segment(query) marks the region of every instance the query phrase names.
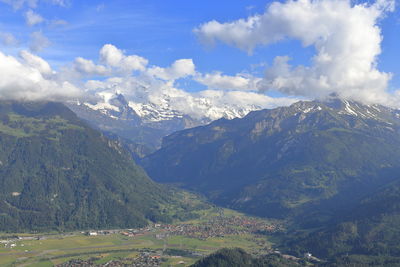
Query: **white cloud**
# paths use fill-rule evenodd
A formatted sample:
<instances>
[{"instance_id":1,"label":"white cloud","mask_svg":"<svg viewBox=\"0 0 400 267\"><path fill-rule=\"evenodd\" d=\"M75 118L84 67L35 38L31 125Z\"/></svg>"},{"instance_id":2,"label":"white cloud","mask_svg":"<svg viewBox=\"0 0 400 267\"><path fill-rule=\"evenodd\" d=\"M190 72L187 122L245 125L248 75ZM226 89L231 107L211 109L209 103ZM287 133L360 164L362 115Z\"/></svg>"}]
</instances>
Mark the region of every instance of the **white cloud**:
<instances>
[{"instance_id":1,"label":"white cloud","mask_svg":"<svg viewBox=\"0 0 400 267\"><path fill-rule=\"evenodd\" d=\"M44 60L27 52L22 52L21 55L25 61L22 62L11 56L8 56L0 52L0 98L5 99L24 100L28 100L32 101L37 100L44 100L42 99L60 101L74 97L78 97L81 95L81 91L70 83L66 81L59 82L50 78L46 78L43 74L48 74L52 72L47 68L49 67Z\"/></svg>"},{"instance_id":2,"label":"white cloud","mask_svg":"<svg viewBox=\"0 0 400 267\"><path fill-rule=\"evenodd\" d=\"M103 63L109 66L114 67L126 72L139 71L144 71L148 63L148 60L142 57L136 55L132 55L126 56L123 51L114 46L110 44L105 44L100 51L100 58Z\"/></svg>"},{"instance_id":3,"label":"white cloud","mask_svg":"<svg viewBox=\"0 0 400 267\"><path fill-rule=\"evenodd\" d=\"M49 76L53 74L54 73L47 61L46 61L40 57L32 54L27 51L24 50L20 52L20 57L25 61L26 65L37 70L44 76Z\"/></svg>"},{"instance_id":4,"label":"white cloud","mask_svg":"<svg viewBox=\"0 0 400 267\"><path fill-rule=\"evenodd\" d=\"M109 70L104 66L100 65L96 65L93 61L79 57L77 58L76 58L73 65L74 65L74 69L75 71L84 75L96 75L103 76L108 74Z\"/></svg>"},{"instance_id":5,"label":"white cloud","mask_svg":"<svg viewBox=\"0 0 400 267\"><path fill-rule=\"evenodd\" d=\"M225 23L213 21L204 24L194 30L199 37L204 43L212 45L219 41L233 45L250 53L258 45L268 45L289 38L300 40L305 47L314 46L316 50L311 67L301 66L290 66L288 57L277 57L272 67L268 69L263 84L265 90L274 89L292 95L301 95L311 97L321 97L335 92L341 96L367 102L373 102L388 103L390 97L386 91L391 75L377 70L377 58L381 52L381 46L382 37L378 22L386 13L394 10L394 0L379 0L372 4L360 4L352 5L350 1L340 0L297 0L299 1L274 2L268 6L264 14L251 16L246 19Z\"/></svg>"},{"instance_id":6,"label":"white cloud","mask_svg":"<svg viewBox=\"0 0 400 267\"><path fill-rule=\"evenodd\" d=\"M56 73L44 59L27 51L21 51L19 59L0 53L0 99L30 100L70 100L90 98L94 96L109 97L117 92L122 93L133 107L139 112L147 112L146 106L151 105L164 112L179 113L208 121L225 117L232 118L245 115L250 111L262 108L270 108L293 103L296 99L288 98L272 98L262 94L242 90L251 90L250 81L258 79L244 74L233 76L227 76L220 73L206 74L196 73L195 65L191 59L176 60L169 67L165 68L154 66L146 68L147 60L138 56L143 63L138 67L133 67L138 71L129 73L122 71L127 64L131 70L134 64L129 62L132 56L126 55L119 48L109 45L101 48L99 63L79 57ZM200 77L204 78L204 83L209 83L210 87L225 86L229 91L213 89L196 92L188 92L177 87L175 80L188 76L194 79ZM88 76L92 80L87 80Z\"/></svg>"},{"instance_id":7,"label":"white cloud","mask_svg":"<svg viewBox=\"0 0 400 267\"><path fill-rule=\"evenodd\" d=\"M3 45L8 46L16 46L20 43L19 42L13 34L6 32L0 32L0 40Z\"/></svg>"},{"instance_id":8,"label":"white cloud","mask_svg":"<svg viewBox=\"0 0 400 267\"><path fill-rule=\"evenodd\" d=\"M171 66L167 68L155 67L150 68L148 71L149 74L161 79L171 81L181 78L196 74L195 73L195 66L192 59L179 59L181 60L176 60Z\"/></svg>"},{"instance_id":9,"label":"white cloud","mask_svg":"<svg viewBox=\"0 0 400 267\"><path fill-rule=\"evenodd\" d=\"M113 77L104 81L94 80L88 81L85 85L86 90L101 96L110 95L116 92L122 93L126 98L130 104L139 114L148 112L146 106L151 105L156 106L158 110L162 110L165 112L178 112L182 114L188 115L196 119L213 120L223 117L231 118L245 116L249 111L265 108L271 108L284 105L289 105L297 100L293 98L274 98L254 92L236 91L207 90L196 92L190 92L177 88L169 82L158 79L154 79L153 76L138 76L136 77Z\"/></svg>"},{"instance_id":10,"label":"white cloud","mask_svg":"<svg viewBox=\"0 0 400 267\"><path fill-rule=\"evenodd\" d=\"M254 77L250 75L246 75L240 74L233 76L224 75L220 72L216 72L202 75L201 74L196 77L196 81L205 85L210 89L231 90L258 90L258 84L263 79Z\"/></svg>"},{"instance_id":11,"label":"white cloud","mask_svg":"<svg viewBox=\"0 0 400 267\"><path fill-rule=\"evenodd\" d=\"M38 52L46 48L51 44L47 37L42 34L42 32L38 32L33 32L31 35L30 50L34 52Z\"/></svg>"},{"instance_id":12,"label":"white cloud","mask_svg":"<svg viewBox=\"0 0 400 267\"><path fill-rule=\"evenodd\" d=\"M25 17L27 25L32 26L37 25L35 24L39 24L43 22L44 22L44 18L40 15L31 10L29 10L25 13Z\"/></svg>"},{"instance_id":13,"label":"white cloud","mask_svg":"<svg viewBox=\"0 0 400 267\"><path fill-rule=\"evenodd\" d=\"M138 113L147 113L146 105L153 105L164 111L177 112L191 116L198 119L212 120L224 117L232 118L246 115L249 111L264 108L269 108L293 103L296 99L292 98L274 98L255 92L249 92L249 90L256 90L256 84L262 79L243 74L233 76L229 76L219 73L205 74L197 73L195 64L192 59L179 59L166 68L155 66L146 69L147 59L138 72L128 74L120 72L121 67L130 56L126 56L123 51L110 44L104 46L100 51L100 61L104 66L85 59L79 58L74 61L72 73L85 74L103 74L106 78L88 80L83 86L86 92L96 95L102 98L111 96L116 92L122 93ZM206 90L198 92L189 92L176 87L176 80L187 77L202 83L215 90ZM70 73L69 77L74 77ZM225 91L220 89L230 90Z\"/></svg>"}]
</instances>

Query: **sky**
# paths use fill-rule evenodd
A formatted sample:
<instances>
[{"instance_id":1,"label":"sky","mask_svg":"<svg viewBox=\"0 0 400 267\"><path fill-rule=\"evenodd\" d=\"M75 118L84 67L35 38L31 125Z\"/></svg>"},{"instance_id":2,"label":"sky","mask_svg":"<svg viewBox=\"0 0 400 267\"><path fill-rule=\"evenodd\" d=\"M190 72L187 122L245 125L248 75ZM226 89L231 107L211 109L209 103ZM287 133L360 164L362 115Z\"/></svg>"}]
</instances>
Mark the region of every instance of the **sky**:
<instances>
[{"instance_id":1,"label":"sky","mask_svg":"<svg viewBox=\"0 0 400 267\"><path fill-rule=\"evenodd\" d=\"M323 0L274 1L248 0L189 1L180 0L0 0L0 98L33 100L40 99L61 100L85 97L112 90L122 91L132 102L151 101L159 105L167 98L171 99L175 109L188 113L205 113L204 107L201 103L205 101L222 109L227 106L249 107L258 106L263 108L289 104L299 99L322 98L334 93L342 97L368 103L379 103L400 108L400 16L395 0L359 1Z\"/></svg>"}]
</instances>

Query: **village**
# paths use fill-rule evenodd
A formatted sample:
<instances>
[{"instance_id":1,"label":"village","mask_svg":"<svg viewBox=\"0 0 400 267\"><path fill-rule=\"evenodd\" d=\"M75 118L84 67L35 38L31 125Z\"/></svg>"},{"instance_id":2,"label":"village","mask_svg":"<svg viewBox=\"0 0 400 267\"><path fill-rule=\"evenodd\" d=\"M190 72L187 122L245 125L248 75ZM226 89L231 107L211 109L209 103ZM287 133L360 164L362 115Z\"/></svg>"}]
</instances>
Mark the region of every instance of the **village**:
<instances>
[{"instance_id":1,"label":"village","mask_svg":"<svg viewBox=\"0 0 400 267\"><path fill-rule=\"evenodd\" d=\"M94 262L95 258L87 260L75 259L69 261L62 264L57 265L56 267L118 267L122 266L141 267L157 267L161 266L162 260L161 256L153 256L148 253L141 253L138 257L131 259L112 260L107 262L103 264L95 264Z\"/></svg>"},{"instance_id":2,"label":"village","mask_svg":"<svg viewBox=\"0 0 400 267\"><path fill-rule=\"evenodd\" d=\"M245 240L247 238L259 248L259 255L271 253L271 248L267 248L265 235L276 233L284 230L283 224L276 222L266 221L262 219L244 216L237 213L225 214L223 209L216 209L211 213L197 220L167 224L154 223L142 228L132 229L114 229L59 233L13 235L0 237L0 243L7 254L2 255L18 255L22 256L33 255L37 252L33 244L41 245L46 243L65 239L86 240L87 244L96 244L98 240L106 239L111 240L117 238L123 242L119 245L102 245L91 247L110 253L126 252L129 257L118 257L101 264L96 262L103 261L103 254L87 252L84 246L80 248L65 248L63 253L67 254L71 253L78 258L56 265L61 267L78 266L119 266L123 263L132 266L163 266L167 263L173 262L173 266L183 266L210 253L213 249L215 240L237 238ZM192 246L188 245L189 239L193 239L194 244L204 244L199 246L206 249L205 251ZM145 241L143 240L151 240L149 245L140 247L135 245ZM78 250L87 257L80 258Z\"/></svg>"},{"instance_id":3,"label":"village","mask_svg":"<svg viewBox=\"0 0 400 267\"><path fill-rule=\"evenodd\" d=\"M225 216L222 214L211 218L207 221L203 223L192 223L170 224L155 224L152 226L139 229L132 229L120 232L121 234L129 237L133 237L147 234L155 231L156 239L163 239L171 235L188 237L189 238L195 238L203 240L216 237L223 237L227 235L234 235L257 234L268 232L269 233L274 233L283 229L280 224L276 224L268 223L260 219L241 216ZM92 235L97 233L88 233Z\"/></svg>"},{"instance_id":4,"label":"village","mask_svg":"<svg viewBox=\"0 0 400 267\"><path fill-rule=\"evenodd\" d=\"M201 240L205 240L209 238L223 237L229 235L234 235L257 234L278 232L283 230L283 225L276 223L270 223L261 219L242 216L225 216L222 210L218 215L210 218L204 222L198 223L161 224L152 224L146 227L135 229L94 230L79 233L81 234L94 237L103 235L120 234L127 237L136 237L150 234L154 234L156 239L164 239L170 236L182 236L190 238L196 238ZM5 248L14 248L18 245L16 241L31 240L43 240L52 236L50 235L37 235L33 236L13 236L7 239L0 240L0 244L3 244ZM62 236L72 236L78 233L66 233ZM19 246L24 246L22 242Z\"/></svg>"}]
</instances>

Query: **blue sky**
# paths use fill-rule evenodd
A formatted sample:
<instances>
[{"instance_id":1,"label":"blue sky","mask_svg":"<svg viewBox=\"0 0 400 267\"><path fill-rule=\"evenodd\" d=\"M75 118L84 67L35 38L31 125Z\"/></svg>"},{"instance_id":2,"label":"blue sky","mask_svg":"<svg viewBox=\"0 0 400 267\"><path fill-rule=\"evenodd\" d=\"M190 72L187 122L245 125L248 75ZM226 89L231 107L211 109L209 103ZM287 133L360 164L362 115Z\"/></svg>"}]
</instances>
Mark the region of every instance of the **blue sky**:
<instances>
[{"instance_id":1,"label":"blue sky","mask_svg":"<svg viewBox=\"0 0 400 267\"><path fill-rule=\"evenodd\" d=\"M252 0L243 1L239 0L198 1L176 0L119 0L107 1L86 0L82 1L69 1L66 7L45 3L39 4L35 11L48 20L65 20L67 24L56 27L46 23L30 27L26 25L23 13L29 10L27 6L15 11L12 6L0 2L1 22L1 30L12 33L23 41L27 41L30 33L38 30L43 32L51 42L51 46L38 54L49 61L60 64L70 61L79 56L94 59L98 57L98 51L104 44L111 43L131 54L137 54L149 59L151 63L162 66L180 58L192 58L199 69L203 71L217 70L232 74L246 70L251 72L252 66L263 63L270 64L276 55L291 55L295 61L306 65L312 55L311 48L303 48L300 43L294 40L276 44L269 47L258 48L252 55L227 45L220 45L210 49L201 45L191 30L203 23L212 20L223 21L231 21L249 16L256 13L262 13L270 1ZM395 74L400 73L400 54L398 50L400 46L400 19L399 12L389 14L381 23L384 37L382 54L379 61L381 69ZM394 86L400 87L396 76ZM3 47L6 51L10 48Z\"/></svg>"},{"instance_id":2,"label":"blue sky","mask_svg":"<svg viewBox=\"0 0 400 267\"><path fill-rule=\"evenodd\" d=\"M10 0L0 0L0 33L12 34L17 40L18 44L1 44L0 51L17 57L20 50L28 49L34 33L39 33L51 43L43 49L31 51L48 62L56 71L79 56L97 62L100 49L106 44L111 44L122 50L128 55L137 55L149 60L149 66L167 67L177 59L193 59L197 71L201 73L211 73L217 71L233 76L239 73L248 73L256 77L263 77L267 67L273 66L274 59L278 56L287 56L291 58L290 64L295 67L299 65L310 67L312 58L317 53L314 44L304 47L300 38L287 38L278 42L272 42L267 45L259 42L251 52L243 50L218 36L213 36L217 41L216 45L210 47L199 41L199 36L192 31L211 21L215 20L222 24L263 14L272 1L248 0L189 1L185 0L112 0L108 1L88 0L17 0L23 4L16 8ZM390 92L400 88L400 18L398 8L392 12L386 12L376 24L382 29L383 40L381 44L382 51L375 63L379 71L393 75L387 87ZM194 81L179 84L187 91L198 91L207 87ZM30 10L44 20L33 25L27 25L26 13ZM289 89L267 91L271 95L281 94L290 96ZM299 89L294 95L309 96Z\"/></svg>"},{"instance_id":3,"label":"blue sky","mask_svg":"<svg viewBox=\"0 0 400 267\"><path fill-rule=\"evenodd\" d=\"M201 46L192 30L201 24L210 20L228 21L242 18L257 12L263 12L268 1L229 1L225 0L213 1L189 1L183 0L165 1L141 1L129 0L99 1L71 1L67 8L45 3L39 5L34 11L49 20L65 20L68 24L56 27L45 23L31 27L27 26L23 15L28 8L14 10L12 6L5 4L0 4L1 20L1 30L12 33L27 43L30 33L40 30L50 41L52 45L38 54L54 64L61 64L70 61L79 56L94 59L98 57L98 50L105 44L110 43L126 51L130 54L137 54L149 59L152 64L166 66L176 59L185 58L192 58L200 70L207 71L218 70L232 74L245 70L251 70L251 65L270 62L276 54L293 54L295 49L299 49L299 43L292 42L276 45L272 48L258 49L251 57L245 52L226 45L217 46L212 49ZM298 60L307 60L306 55ZM10 50L6 46L2 49Z\"/></svg>"}]
</instances>

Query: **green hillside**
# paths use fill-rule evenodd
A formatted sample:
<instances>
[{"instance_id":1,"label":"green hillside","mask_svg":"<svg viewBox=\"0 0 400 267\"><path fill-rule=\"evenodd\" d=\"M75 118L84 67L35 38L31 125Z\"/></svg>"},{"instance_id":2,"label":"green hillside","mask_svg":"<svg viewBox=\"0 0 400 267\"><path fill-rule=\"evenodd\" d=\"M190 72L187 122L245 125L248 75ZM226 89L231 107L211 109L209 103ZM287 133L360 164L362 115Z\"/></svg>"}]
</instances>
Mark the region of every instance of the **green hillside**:
<instances>
[{"instance_id":1,"label":"green hillside","mask_svg":"<svg viewBox=\"0 0 400 267\"><path fill-rule=\"evenodd\" d=\"M23 103L2 101L0 107L0 231L55 230L125 227L135 227L147 225L148 221L169 221L171 214L166 207L180 205L171 192L150 180L144 171L133 162L130 156L117 142L111 141L79 120L73 112L60 103Z\"/></svg>"},{"instance_id":2,"label":"green hillside","mask_svg":"<svg viewBox=\"0 0 400 267\"><path fill-rule=\"evenodd\" d=\"M384 262L388 260L395 261L386 256L396 257L397 264L400 264L400 231L399 227L400 221L400 182L396 181L381 188L375 193L365 198L354 208L348 212L342 214L338 214L331 224L326 227L304 234L297 234L294 239L287 243L286 247L291 249L295 254L301 254L307 251L311 251L320 257L335 259L347 255L364 255L364 258L360 257L359 262L368 262L372 261L385 266Z\"/></svg>"},{"instance_id":3,"label":"green hillside","mask_svg":"<svg viewBox=\"0 0 400 267\"><path fill-rule=\"evenodd\" d=\"M232 249L222 249L200 260L190 267L274 267L297 266L307 266L305 265L288 259L284 259L281 255L268 255L263 257L257 258L249 254L242 249L238 248L234 248Z\"/></svg>"}]
</instances>

